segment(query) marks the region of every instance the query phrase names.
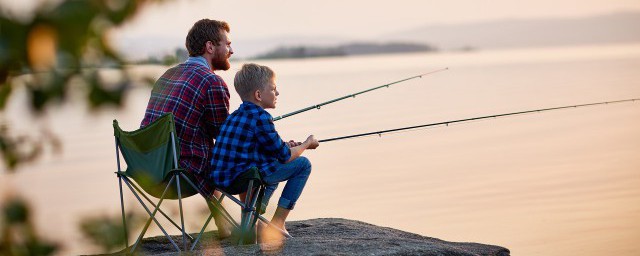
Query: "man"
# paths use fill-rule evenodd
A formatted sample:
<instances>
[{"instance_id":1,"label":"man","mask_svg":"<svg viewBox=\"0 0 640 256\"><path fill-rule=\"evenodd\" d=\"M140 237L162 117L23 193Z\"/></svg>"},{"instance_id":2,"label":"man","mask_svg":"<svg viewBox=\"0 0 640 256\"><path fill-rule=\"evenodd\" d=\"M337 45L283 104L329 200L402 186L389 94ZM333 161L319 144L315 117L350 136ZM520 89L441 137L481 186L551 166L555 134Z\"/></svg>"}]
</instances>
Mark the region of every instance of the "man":
<instances>
[{"instance_id":1,"label":"man","mask_svg":"<svg viewBox=\"0 0 640 256\"><path fill-rule=\"evenodd\" d=\"M175 121L176 133L180 143L180 166L193 175L199 188L207 195L213 195L214 190L211 183L206 180L205 170L210 169L211 153L215 138L218 134L221 126L229 114L229 90L222 78L213 72L217 70L228 70L230 66L229 59L233 52L228 35L230 29L227 22L205 19L196 22L190 30L186 38L186 47L189 53L189 58L183 63L169 69L157 80L152 91L141 127L149 124L165 113L173 113ZM229 236L229 230L223 225L223 221L215 214L220 236Z\"/></svg>"}]
</instances>

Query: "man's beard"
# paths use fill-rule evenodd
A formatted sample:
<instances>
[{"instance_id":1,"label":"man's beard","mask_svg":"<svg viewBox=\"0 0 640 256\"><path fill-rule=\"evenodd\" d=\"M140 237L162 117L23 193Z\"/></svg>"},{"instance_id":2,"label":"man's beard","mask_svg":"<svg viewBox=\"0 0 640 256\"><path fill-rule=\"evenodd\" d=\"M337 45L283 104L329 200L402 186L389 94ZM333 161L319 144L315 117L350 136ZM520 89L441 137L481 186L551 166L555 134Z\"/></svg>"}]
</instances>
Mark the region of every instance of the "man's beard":
<instances>
[{"instance_id":1,"label":"man's beard","mask_svg":"<svg viewBox=\"0 0 640 256\"><path fill-rule=\"evenodd\" d=\"M221 57L212 58L212 63L211 63L214 70L222 70L226 71L226 70L230 69L230 64L228 60L229 59L228 57L230 56L224 56L216 55Z\"/></svg>"}]
</instances>

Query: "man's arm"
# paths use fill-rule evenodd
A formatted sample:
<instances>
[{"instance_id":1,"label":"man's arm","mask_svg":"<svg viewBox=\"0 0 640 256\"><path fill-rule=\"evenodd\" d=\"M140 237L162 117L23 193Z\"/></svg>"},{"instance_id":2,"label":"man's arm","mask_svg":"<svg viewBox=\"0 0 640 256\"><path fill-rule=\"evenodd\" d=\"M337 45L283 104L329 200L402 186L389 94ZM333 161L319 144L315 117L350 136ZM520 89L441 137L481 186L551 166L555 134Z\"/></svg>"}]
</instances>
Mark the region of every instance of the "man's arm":
<instances>
[{"instance_id":1,"label":"man's arm","mask_svg":"<svg viewBox=\"0 0 640 256\"><path fill-rule=\"evenodd\" d=\"M204 119L208 128L206 132L210 134L213 139L219 134L219 129L222 125L229 114L229 97L230 97L228 89L226 85L222 79L211 79L211 84L206 91L206 102L203 104L205 108L205 115Z\"/></svg>"}]
</instances>

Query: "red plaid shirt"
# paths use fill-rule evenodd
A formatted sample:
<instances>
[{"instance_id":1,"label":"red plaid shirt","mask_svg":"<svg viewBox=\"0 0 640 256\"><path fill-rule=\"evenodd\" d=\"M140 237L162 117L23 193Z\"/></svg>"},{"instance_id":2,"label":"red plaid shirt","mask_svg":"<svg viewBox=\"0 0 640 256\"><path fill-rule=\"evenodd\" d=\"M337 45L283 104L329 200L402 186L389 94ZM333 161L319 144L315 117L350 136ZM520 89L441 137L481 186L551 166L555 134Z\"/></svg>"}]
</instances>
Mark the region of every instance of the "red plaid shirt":
<instances>
[{"instance_id":1,"label":"red plaid shirt","mask_svg":"<svg viewBox=\"0 0 640 256\"><path fill-rule=\"evenodd\" d=\"M170 112L174 115L177 136L179 139L181 151L180 156L180 167L191 173L196 179L196 184L208 195L212 195L213 189L211 185L207 180L205 173L209 168L214 140L218 134L221 126L229 114L229 90L222 78L211 71L208 66L194 58L190 58L186 62L178 65L166 71L156 82L152 91L141 127L149 124L165 113Z\"/></svg>"}]
</instances>

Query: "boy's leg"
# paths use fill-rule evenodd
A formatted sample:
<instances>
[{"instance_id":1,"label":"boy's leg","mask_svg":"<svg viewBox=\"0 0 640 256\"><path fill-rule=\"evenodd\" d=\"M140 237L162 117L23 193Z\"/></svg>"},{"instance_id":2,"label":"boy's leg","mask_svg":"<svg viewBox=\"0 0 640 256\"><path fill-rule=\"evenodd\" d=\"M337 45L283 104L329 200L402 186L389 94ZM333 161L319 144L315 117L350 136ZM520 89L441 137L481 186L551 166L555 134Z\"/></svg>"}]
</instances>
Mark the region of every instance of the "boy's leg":
<instances>
[{"instance_id":1,"label":"boy's leg","mask_svg":"<svg viewBox=\"0 0 640 256\"><path fill-rule=\"evenodd\" d=\"M269 184L266 186L262 202L262 209L265 210L275 190L277 189L278 185L277 183L273 184Z\"/></svg>"},{"instance_id":2,"label":"boy's leg","mask_svg":"<svg viewBox=\"0 0 640 256\"><path fill-rule=\"evenodd\" d=\"M285 227L285 221L287 217L291 210L290 209L286 209L279 206L277 208L271 221L271 223L278 227L279 227L284 231L288 233Z\"/></svg>"},{"instance_id":3,"label":"boy's leg","mask_svg":"<svg viewBox=\"0 0 640 256\"><path fill-rule=\"evenodd\" d=\"M281 231L266 225L267 224L259 224L258 229L259 239L260 243L268 242L271 243L280 241L281 242L284 237ZM291 210L278 206L270 223L279 228L287 234L288 233L285 227L285 221L287 217Z\"/></svg>"},{"instance_id":4,"label":"boy's leg","mask_svg":"<svg viewBox=\"0 0 640 256\"><path fill-rule=\"evenodd\" d=\"M275 167L278 169L270 175L263 177L263 180L268 184L277 184L278 182L287 181L280 198L278 202L278 209L275 213L284 213L285 209L287 214L276 214L273 219L280 227L284 229L284 223L289 211L293 209L305 186L311 171L311 162L305 157L301 156L286 164L281 164ZM265 192L265 201L269 198L273 192L267 196Z\"/></svg>"}]
</instances>

